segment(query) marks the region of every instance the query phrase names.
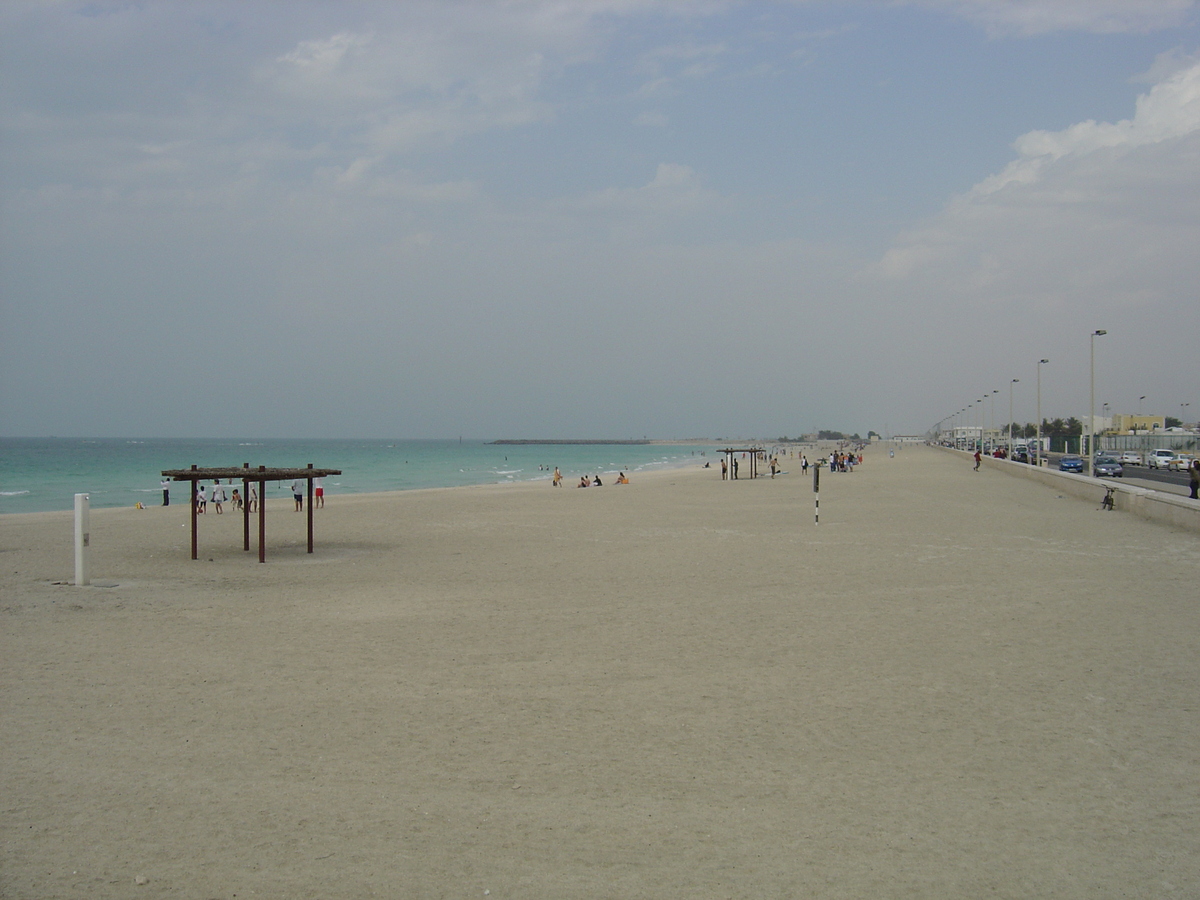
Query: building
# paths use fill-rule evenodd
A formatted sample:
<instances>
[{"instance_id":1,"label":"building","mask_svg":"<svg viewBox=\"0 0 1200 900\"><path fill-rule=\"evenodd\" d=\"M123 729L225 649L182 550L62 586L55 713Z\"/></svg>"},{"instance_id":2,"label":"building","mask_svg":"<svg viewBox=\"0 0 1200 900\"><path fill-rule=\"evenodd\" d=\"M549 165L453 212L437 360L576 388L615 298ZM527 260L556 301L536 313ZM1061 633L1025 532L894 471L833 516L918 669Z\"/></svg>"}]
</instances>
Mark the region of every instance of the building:
<instances>
[{"instance_id":1,"label":"building","mask_svg":"<svg viewBox=\"0 0 1200 900\"><path fill-rule=\"evenodd\" d=\"M1112 431L1122 434L1149 433L1165 429L1165 416L1145 415L1117 415L1112 418Z\"/></svg>"}]
</instances>

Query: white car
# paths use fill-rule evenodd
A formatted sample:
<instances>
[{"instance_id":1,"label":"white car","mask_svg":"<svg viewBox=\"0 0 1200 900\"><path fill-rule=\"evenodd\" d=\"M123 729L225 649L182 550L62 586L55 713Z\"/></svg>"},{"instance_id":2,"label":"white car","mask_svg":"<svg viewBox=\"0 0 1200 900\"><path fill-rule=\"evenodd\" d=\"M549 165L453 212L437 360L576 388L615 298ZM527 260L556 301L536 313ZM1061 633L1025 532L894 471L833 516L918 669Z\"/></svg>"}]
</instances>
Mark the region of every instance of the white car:
<instances>
[{"instance_id":1,"label":"white car","mask_svg":"<svg viewBox=\"0 0 1200 900\"><path fill-rule=\"evenodd\" d=\"M1179 453L1171 460L1167 464L1168 469L1176 471L1188 471L1196 457L1189 453Z\"/></svg>"},{"instance_id":2,"label":"white car","mask_svg":"<svg viewBox=\"0 0 1200 900\"><path fill-rule=\"evenodd\" d=\"M1170 468L1170 462L1176 458L1174 451L1167 449L1156 449L1148 454L1146 458L1146 465L1150 468Z\"/></svg>"},{"instance_id":3,"label":"white car","mask_svg":"<svg viewBox=\"0 0 1200 900\"><path fill-rule=\"evenodd\" d=\"M1123 451L1118 459L1122 466L1137 465L1142 465L1142 457L1140 453L1136 451Z\"/></svg>"}]
</instances>

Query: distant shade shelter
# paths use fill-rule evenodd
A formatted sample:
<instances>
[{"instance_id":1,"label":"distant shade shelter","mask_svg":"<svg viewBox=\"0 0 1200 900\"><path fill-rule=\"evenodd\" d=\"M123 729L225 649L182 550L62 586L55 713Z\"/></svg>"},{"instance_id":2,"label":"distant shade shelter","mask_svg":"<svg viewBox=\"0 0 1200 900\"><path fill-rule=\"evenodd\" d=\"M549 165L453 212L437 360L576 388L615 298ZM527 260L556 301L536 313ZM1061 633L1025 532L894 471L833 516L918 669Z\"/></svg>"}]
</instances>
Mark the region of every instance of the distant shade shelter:
<instances>
[{"instance_id":1,"label":"distant shade shelter","mask_svg":"<svg viewBox=\"0 0 1200 900\"><path fill-rule=\"evenodd\" d=\"M749 468L749 473L748 477L752 479L757 477L758 471L757 464L759 456L765 451L763 447L752 447L745 448L727 448L716 452L725 454L727 457L727 463L731 481L735 476L733 475L736 456L739 452L744 455L748 454Z\"/></svg>"},{"instance_id":2,"label":"distant shade shelter","mask_svg":"<svg viewBox=\"0 0 1200 900\"><path fill-rule=\"evenodd\" d=\"M239 480L243 482L243 499L248 495L250 483L257 483L258 546L260 563L265 562L265 532L266 482L307 480L307 553L313 553L313 479L342 474L340 469L314 468L311 463L305 468L274 468L263 466L251 469L247 462L240 467L199 467L192 465L189 469L163 470L162 475L177 482L190 481L191 539L191 559L196 560L198 556L197 486L199 482L222 479L230 483ZM244 534L244 550L250 551L250 504L243 502Z\"/></svg>"}]
</instances>

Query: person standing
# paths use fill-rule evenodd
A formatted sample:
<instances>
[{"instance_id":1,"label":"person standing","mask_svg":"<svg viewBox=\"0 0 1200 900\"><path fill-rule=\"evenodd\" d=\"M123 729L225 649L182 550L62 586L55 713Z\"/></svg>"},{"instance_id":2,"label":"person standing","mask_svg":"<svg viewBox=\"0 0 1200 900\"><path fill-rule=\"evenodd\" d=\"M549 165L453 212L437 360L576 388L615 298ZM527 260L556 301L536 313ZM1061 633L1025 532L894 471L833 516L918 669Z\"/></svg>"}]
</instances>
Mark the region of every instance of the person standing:
<instances>
[{"instance_id":1,"label":"person standing","mask_svg":"<svg viewBox=\"0 0 1200 900\"><path fill-rule=\"evenodd\" d=\"M304 489L305 485L304 481L300 479L295 479L290 486L294 497L295 507L295 511L303 511L304 493Z\"/></svg>"},{"instance_id":2,"label":"person standing","mask_svg":"<svg viewBox=\"0 0 1200 900\"><path fill-rule=\"evenodd\" d=\"M216 514L221 515L223 511L222 506L225 499L225 493L224 488L220 483L219 479L215 479L212 491L212 500L214 503Z\"/></svg>"},{"instance_id":3,"label":"person standing","mask_svg":"<svg viewBox=\"0 0 1200 900\"><path fill-rule=\"evenodd\" d=\"M207 488L202 484L198 484L196 496L197 512L199 514L206 514L207 494Z\"/></svg>"},{"instance_id":4,"label":"person standing","mask_svg":"<svg viewBox=\"0 0 1200 900\"><path fill-rule=\"evenodd\" d=\"M313 479L314 495L314 500L313 502L314 508L324 508L324 501L323 478L318 477Z\"/></svg>"},{"instance_id":5,"label":"person standing","mask_svg":"<svg viewBox=\"0 0 1200 900\"><path fill-rule=\"evenodd\" d=\"M727 480L728 476L728 465L726 459L722 457L721 462L721 474L722 480Z\"/></svg>"},{"instance_id":6,"label":"person standing","mask_svg":"<svg viewBox=\"0 0 1200 900\"><path fill-rule=\"evenodd\" d=\"M170 479L163 479L160 483L163 494L163 501L162 506L166 507L170 505Z\"/></svg>"},{"instance_id":7,"label":"person standing","mask_svg":"<svg viewBox=\"0 0 1200 900\"><path fill-rule=\"evenodd\" d=\"M1200 499L1200 469L1200 459L1195 459L1192 463L1189 469L1190 495L1190 499Z\"/></svg>"},{"instance_id":8,"label":"person standing","mask_svg":"<svg viewBox=\"0 0 1200 900\"><path fill-rule=\"evenodd\" d=\"M982 455L980 450L976 449L974 456L975 463L974 466L974 471L979 471L981 463Z\"/></svg>"},{"instance_id":9,"label":"person standing","mask_svg":"<svg viewBox=\"0 0 1200 900\"><path fill-rule=\"evenodd\" d=\"M560 471L559 467L555 466L552 481L552 487L560 487L563 477Z\"/></svg>"}]
</instances>

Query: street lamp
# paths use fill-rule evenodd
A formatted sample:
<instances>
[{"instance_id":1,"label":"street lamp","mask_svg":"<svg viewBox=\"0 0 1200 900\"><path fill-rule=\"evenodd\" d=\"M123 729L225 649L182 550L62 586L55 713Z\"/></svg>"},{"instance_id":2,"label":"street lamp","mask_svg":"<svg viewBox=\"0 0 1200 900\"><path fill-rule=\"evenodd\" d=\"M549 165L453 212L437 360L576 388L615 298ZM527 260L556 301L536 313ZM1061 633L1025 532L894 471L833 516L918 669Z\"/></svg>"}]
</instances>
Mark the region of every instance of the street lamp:
<instances>
[{"instance_id":1,"label":"street lamp","mask_svg":"<svg viewBox=\"0 0 1200 900\"><path fill-rule=\"evenodd\" d=\"M991 422L991 430L996 431L995 425L997 424L995 421L995 403L996 395L1000 393L999 389L995 389L992 393L990 406ZM996 447L993 444L993 453Z\"/></svg>"},{"instance_id":2,"label":"street lamp","mask_svg":"<svg viewBox=\"0 0 1200 900\"><path fill-rule=\"evenodd\" d=\"M1012 379L1010 383L1010 406L1008 444L1008 455L1011 460L1013 451L1013 390L1012 384L1019 383L1019 379Z\"/></svg>"},{"instance_id":3,"label":"street lamp","mask_svg":"<svg viewBox=\"0 0 1200 900\"><path fill-rule=\"evenodd\" d=\"M1094 337L1107 334L1106 330L1101 329L1093 331L1090 341L1091 348L1090 359L1091 366L1090 375L1090 394L1088 438L1087 476L1093 477L1094 440L1095 434L1094 409Z\"/></svg>"},{"instance_id":4,"label":"street lamp","mask_svg":"<svg viewBox=\"0 0 1200 900\"><path fill-rule=\"evenodd\" d=\"M1042 419L1041 404L1040 373L1041 365L1048 363L1049 359L1040 359L1037 365L1037 436L1036 463L1039 468L1041 464L1042 434Z\"/></svg>"},{"instance_id":5,"label":"street lamp","mask_svg":"<svg viewBox=\"0 0 1200 900\"><path fill-rule=\"evenodd\" d=\"M1185 428L1185 418L1186 420L1185 411L1186 407L1190 406L1190 402L1186 403L1181 403L1181 407L1180 426Z\"/></svg>"}]
</instances>

